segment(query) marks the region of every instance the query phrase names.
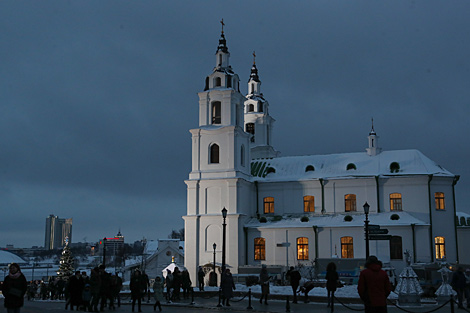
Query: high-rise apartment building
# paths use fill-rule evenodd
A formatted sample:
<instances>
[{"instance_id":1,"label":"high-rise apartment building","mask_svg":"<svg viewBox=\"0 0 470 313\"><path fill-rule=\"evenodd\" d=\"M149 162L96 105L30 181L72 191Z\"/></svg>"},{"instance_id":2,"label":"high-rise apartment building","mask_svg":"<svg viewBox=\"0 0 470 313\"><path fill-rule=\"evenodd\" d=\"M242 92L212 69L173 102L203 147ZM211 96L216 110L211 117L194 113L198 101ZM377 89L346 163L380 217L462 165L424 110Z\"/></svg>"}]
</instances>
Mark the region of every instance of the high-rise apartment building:
<instances>
[{"instance_id":1,"label":"high-rise apartment building","mask_svg":"<svg viewBox=\"0 0 470 313\"><path fill-rule=\"evenodd\" d=\"M51 214L46 220L45 241L44 249L50 250L62 248L65 246L65 242L67 238L70 243L72 239L72 218L64 219L58 217Z\"/></svg>"}]
</instances>

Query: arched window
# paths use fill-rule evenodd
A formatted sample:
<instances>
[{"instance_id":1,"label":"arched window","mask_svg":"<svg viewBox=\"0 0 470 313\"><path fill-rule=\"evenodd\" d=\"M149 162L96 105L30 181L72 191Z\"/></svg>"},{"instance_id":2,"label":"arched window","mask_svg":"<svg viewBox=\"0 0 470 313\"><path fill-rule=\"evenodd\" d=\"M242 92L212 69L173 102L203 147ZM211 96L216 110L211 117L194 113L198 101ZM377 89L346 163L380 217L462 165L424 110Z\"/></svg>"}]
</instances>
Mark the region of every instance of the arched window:
<instances>
[{"instance_id":1,"label":"arched window","mask_svg":"<svg viewBox=\"0 0 470 313\"><path fill-rule=\"evenodd\" d=\"M435 200L436 210L444 210L445 208L445 197L443 192L436 192L435 195Z\"/></svg>"},{"instance_id":2,"label":"arched window","mask_svg":"<svg viewBox=\"0 0 470 313\"><path fill-rule=\"evenodd\" d=\"M244 145L242 145L240 151L240 162L242 166L245 166L245 150Z\"/></svg>"},{"instance_id":3,"label":"arched window","mask_svg":"<svg viewBox=\"0 0 470 313\"><path fill-rule=\"evenodd\" d=\"M226 79L226 84L227 88L231 88L232 86L232 78L231 76L227 76Z\"/></svg>"},{"instance_id":4,"label":"arched window","mask_svg":"<svg viewBox=\"0 0 470 313\"><path fill-rule=\"evenodd\" d=\"M253 94L255 91L255 85L253 82L251 85L251 93Z\"/></svg>"},{"instance_id":5,"label":"arched window","mask_svg":"<svg viewBox=\"0 0 470 313\"><path fill-rule=\"evenodd\" d=\"M248 112L254 112L254 106L251 102L248 106Z\"/></svg>"},{"instance_id":6,"label":"arched window","mask_svg":"<svg viewBox=\"0 0 470 313\"><path fill-rule=\"evenodd\" d=\"M440 236L436 237L435 238L435 255L436 259L443 259L446 257L445 248L445 238Z\"/></svg>"},{"instance_id":7,"label":"arched window","mask_svg":"<svg viewBox=\"0 0 470 313\"><path fill-rule=\"evenodd\" d=\"M220 124L221 122L221 103L222 102L216 101L212 103L212 124Z\"/></svg>"},{"instance_id":8,"label":"arched window","mask_svg":"<svg viewBox=\"0 0 470 313\"><path fill-rule=\"evenodd\" d=\"M245 130L246 132L254 135L255 133L255 127L254 123L247 123L245 126Z\"/></svg>"},{"instance_id":9,"label":"arched window","mask_svg":"<svg viewBox=\"0 0 470 313\"><path fill-rule=\"evenodd\" d=\"M390 242L390 259L398 260L402 260L403 259L402 242L402 237L398 236L392 236Z\"/></svg>"},{"instance_id":10,"label":"arched window","mask_svg":"<svg viewBox=\"0 0 470 313\"><path fill-rule=\"evenodd\" d=\"M348 164L346 169L349 170L355 170L357 169L355 164L354 163L350 163Z\"/></svg>"},{"instance_id":11,"label":"arched window","mask_svg":"<svg viewBox=\"0 0 470 313\"><path fill-rule=\"evenodd\" d=\"M272 197L266 197L265 196L263 205L264 209L264 212L265 214L274 213L274 198Z\"/></svg>"},{"instance_id":12,"label":"arched window","mask_svg":"<svg viewBox=\"0 0 470 313\"><path fill-rule=\"evenodd\" d=\"M400 193L393 193L391 194L390 195L390 210L395 211L402 211L402 197Z\"/></svg>"},{"instance_id":13,"label":"arched window","mask_svg":"<svg viewBox=\"0 0 470 313\"><path fill-rule=\"evenodd\" d=\"M222 54L219 54L219 66L222 66Z\"/></svg>"},{"instance_id":14,"label":"arched window","mask_svg":"<svg viewBox=\"0 0 470 313\"><path fill-rule=\"evenodd\" d=\"M400 169L400 166L398 162L392 162L390 165L390 172L393 173L398 173Z\"/></svg>"},{"instance_id":15,"label":"arched window","mask_svg":"<svg viewBox=\"0 0 470 313\"><path fill-rule=\"evenodd\" d=\"M260 237L254 239L254 259L257 260L264 260L266 259L265 252L265 239Z\"/></svg>"},{"instance_id":16,"label":"arched window","mask_svg":"<svg viewBox=\"0 0 470 313\"><path fill-rule=\"evenodd\" d=\"M260 112L263 112L263 103L259 101L258 104L258 110L256 111Z\"/></svg>"},{"instance_id":17,"label":"arched window","mask_svg":"<svg viewBox=\"0 0 470 313\"><path fill-rule=\"evenodd\" d=\"M221 85L221 78L220 77L216 77L215 80L215 87L220 87Z\"/></svg>"},{"instance_id":18,"label":"arched window","mask_svg":"<svg viewBox=\"0 0 470 313\"><path fill-rule=\"evenodd\" d=\"M313 165L308 165L305 170L305 172L314 171L315 171L315 169Z\"/></svg>"},{"instance_id":19,"label":"arched window","mask_svg":"<svg viewBox=\"0 0 470 313\"><path fill-rule=\"evenodd\" d=\"M300 260L307 260L309 259L308 242L308 238L306 237L300 237L298 238L297 239L297 259Z\"/></svg>"},{"instance_id":20,"label":"arched window","mask_svg":"<svg viewBox=\"0 0 470 313\"><path fill-rule=\"evenodd\" d=\"M314 203L314 196L304 196L304 212L315 212Z\"/></svg>"},{"instance_id":21,"label":"arched window","mask_svg":"<svg viewBox=\"0 0 470 313\"><path fill-rule=\"evenodd\" d=\"M209 163L214 164L219 163L219 146L216 144L212 144L210 147L210 158Z\"/></svg>"},{"instance_id":22,"label":"arched window","mask_svg":"<svg viewBox=\"0 0 470 313\"><path fill-rule=\"evenodd\" d=\"M347 212L356 211L356 195L354 194L346 194L345 197L345 211Z\"/></svg>"},{"instance_id":23,"label":"arched window","mask_svg":"<svg viewBox=\"0 0 470 313\"><path fill-rule=\"evenodd\" d=\"M344 258L354 258L353 242L353 238L349 236L345 236L347 237L341 237L341 257Z\"/></svg>"}]
</instances>

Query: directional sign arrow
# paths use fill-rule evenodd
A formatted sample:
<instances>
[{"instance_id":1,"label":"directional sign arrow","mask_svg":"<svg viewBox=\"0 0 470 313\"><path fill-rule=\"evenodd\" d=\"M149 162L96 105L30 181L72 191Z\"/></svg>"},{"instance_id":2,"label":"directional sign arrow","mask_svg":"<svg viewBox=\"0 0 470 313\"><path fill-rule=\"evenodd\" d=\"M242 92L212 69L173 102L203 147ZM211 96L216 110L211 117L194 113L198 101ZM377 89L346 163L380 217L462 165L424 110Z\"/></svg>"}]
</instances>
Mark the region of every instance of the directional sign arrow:
<instances>
[{"instance_id":1,"label":"directional sign arrow","mask_svg":"<svg viewBox=\"0 0 470 313\"><path fill-rule=\"evenodd\" d=\"M392 236L390 235L369 235L369 240L390 240Z\"/></svg>"},{"instance_id":2,"label":"directional sign arrow","mask_svg":"<svg viewBox=\"0 0 470 313\"><path fill-rule=\"evenodd\" d=\"M371 229L373 230L369 230L369 234L388 234L389 230L388 232L388 229Z\"/></svg>"},{"instance_id":3,"label":"directional sign arrow","mask_svg":"<svg viewBox=\"0 0 470 313\"><path fill-rule=\"evenodd\" d=\"M379 225L372 224L368 225L369 230L376 229L380 229L380 225Z\"/></svg>"}]
</instances>

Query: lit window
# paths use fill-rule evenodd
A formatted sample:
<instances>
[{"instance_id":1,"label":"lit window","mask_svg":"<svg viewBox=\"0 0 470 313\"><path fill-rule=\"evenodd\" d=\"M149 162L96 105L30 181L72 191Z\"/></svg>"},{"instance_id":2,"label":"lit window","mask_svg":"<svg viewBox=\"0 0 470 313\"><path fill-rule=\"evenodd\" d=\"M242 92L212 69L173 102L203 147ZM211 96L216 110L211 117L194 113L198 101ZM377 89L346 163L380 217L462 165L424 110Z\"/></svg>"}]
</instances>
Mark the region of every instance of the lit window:
<instances>
[{"instance_id":1,"label":"lit window","mask_svg":"<svg viewBox=\"0 0 470 313\"><path fill-rule=\"evenodd\" d=\"M446 257L445 248L445 238L443 237L437 236L439 237L435 237L435 245L436 259L443 259Z\"/></svg>"},{"instance_id":2,"label":"lit window","mask_svg":"<svg viewBox=\"0 0 470 313\"><path fill-rule=\"evenodd\" d=\"M247 123L245 126L245 130L246 132L254 135L255 133L255 127L254 123Z\"/></svg>"},{"instance_id":3,"label":"lit window","mask_svg":"<svg viewBox=\"0 0 470 313\"><path fill-rule=\"evenodd\" d=\"M210 148L210 158L209 162L212 163L219 163L219 146L216 144L212 144Z\"/></svg>"},{"instance_id":4,"label":"lit window","mask_svg":"<svg viewBox=\"0 0 470 313\"><path fill-rule=\"evenodd\" d=\"M254 259L257 260L264 260L266 259L265 254L265 239L263 238L255 238L254 241Z\"/></svg>"},{"instance_id":5,"label":"lit window","mask_svg":"<svg viewBox=\"0 0 470 313\"><path fill-rule=\"evenodd\" d=\"M346 195L345 196L345 211L347 212L356 211L356 195L354 194L348 194Z\"/></svg>"},{"instance_id":6,"label":"lit window","mask_svg":"<svg viewBox=\"0 0 470 313\"><path fill-rule=\"evenodd\" d=\"M402 197L400 193L393 193L391 194L390 195L390 210L397 211L402 211Z\"/></svg>"},{"instance_id":7,"label":"lit window","mask_svg":"<svg viewBox=\"0 0 470 313\"><path fill-rule=\"evenodd\" d=\"M308 250L308 238L304 237L300 237L298 238L297 239L297 259L300 260L307 260L309 259Z\"/></svg>"},{"instance_id":8,"label":"lit window","mask_svg":"<svg viewBox=\"0 0 470 313\"><path fill-rule=\"evenodd\" d=\"M351 237L342 237L341 240L341 257L344 258L354 258L353 242L353 238Z\"/></svg>"},{"instance_id":9,"label":"lit window","mask_svg":"<svg viewBox=\"0 0 470 313\"><path fill-rule=\"evenodd\" d=\"M390 241L390 259L403 259L402 244L402 237L398 236L392 236L391 240Z\"/></svg>"},{"instance_id":10,"label":"lit window","mask_svg":"<svg viewBox=\"0 0 470 313\"><path fill-rule=\"evenodd\" d=\"M212 124L220 124L221 122L221 102L217 101L212 103Z\"/></svg>"},{"instance_id":11,"label":"lit window","mask_svg":"<svg viewBox=\"0 0 470 313\"><path fill-rule=\"evenodd\" d=\"M304 196L304 212L315 212L314 203L314 196Z\"/></svg>"},{"instance_id":12,"label":"lit window","mask_svg":"<svg viewBox=\"0 0 470 313\"><path fill-rule=\"evenodd\" d=\"M436 210L444 210L445 208L445 200L444 193L440 192L436 192L435 195L435 200Z\"/></svg>"},{"instance_id":13,"label":"lit window","mask_svg":"<svg viewBox=\"0 0 470 313\"><path fill-rule=\"evenodd\" d=\"M274 213L274 198L272 197L265 197L264 200L264 212L265 214L270 213Z\"/></svg>"}]
</instances>

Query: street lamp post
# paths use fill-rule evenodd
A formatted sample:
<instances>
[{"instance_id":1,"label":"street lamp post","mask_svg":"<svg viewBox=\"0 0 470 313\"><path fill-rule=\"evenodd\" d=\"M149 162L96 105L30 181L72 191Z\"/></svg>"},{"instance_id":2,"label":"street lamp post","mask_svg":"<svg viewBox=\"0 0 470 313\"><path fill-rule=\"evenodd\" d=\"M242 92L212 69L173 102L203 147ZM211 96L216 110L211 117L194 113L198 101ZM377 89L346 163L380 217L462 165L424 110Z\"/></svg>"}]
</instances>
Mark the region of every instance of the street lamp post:
<instances>
[{"instance_id":1,"label":"street lamp post","mask_svg":"<svg viewBox=\"0 0 470 313\"><path fill-rule=\"evenodd\" d=\"M224 274L226 265L226 223L227 211L225 207L222 209L223 223L223 234L222 253L222 275Z\"/></svg>"},{"instance_id":2,"label":"street lamp post","mask_svg":"<svg viewBox=\"0 0 470 313\"><path fill-rule=\"evenodd\" d=\"M209 286L217 286L217 282L216 265L216 243L214 243L213 246L213 251L214 249L213 256L214 260L213 261L213 270L209 275Z\"/></svg>"},{"instance_id":3,"label":"street lamp post","mask_svg":"<svg viewBox=\"0 0 470 313\"><path fill-rule=\"evenodd\" d=\"M102 264L105 268L106 264L106 245L107 239L105 236L103 239L103 260Z\"/></svg>"},{"instance_id":4,"label":"street lamp post","mask_svg":"<svg viewBox=\"0 0 470 313\"><path fill-rule=\"evenodd\" d=\"M363 207L365 215L365 234L366 252L366 260L369 256L369 222L368 218L370 206L367 202L363 205Z\"/></svg>"}]
</instances>

